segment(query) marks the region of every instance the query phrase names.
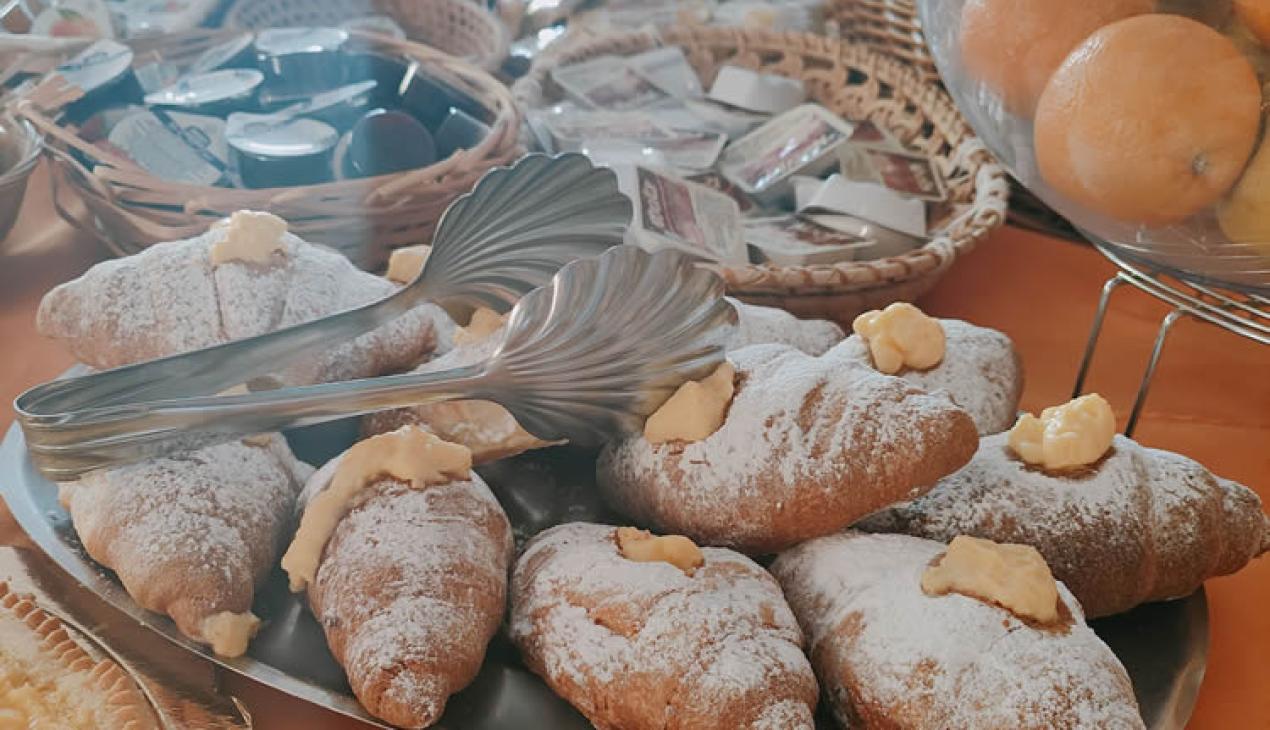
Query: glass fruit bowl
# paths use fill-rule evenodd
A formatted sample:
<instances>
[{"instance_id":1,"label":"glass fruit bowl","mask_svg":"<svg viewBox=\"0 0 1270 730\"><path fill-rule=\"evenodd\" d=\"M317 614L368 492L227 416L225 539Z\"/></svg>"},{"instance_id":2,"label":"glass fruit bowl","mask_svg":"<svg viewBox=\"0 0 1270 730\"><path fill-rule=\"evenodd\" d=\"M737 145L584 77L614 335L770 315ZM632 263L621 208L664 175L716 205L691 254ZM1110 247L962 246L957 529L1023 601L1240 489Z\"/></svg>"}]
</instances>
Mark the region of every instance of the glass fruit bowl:
<instances>
[{"instance_id":1,"label":"glass fruit bowl","mask_svg":"<svg viewBox=\"0 0 1270 730\"><path fill-rule=\"evenodd\" d=\"M1270 80L1270 0L1082 0L1073 4L1051 0L918 0L926 40L947 87L977 134L1024 185L1096 242L1104 243L1127 259L1258 294L1270 293L1270 140L1263 133L1263 82Z\"/></svg>"}]
</instances>

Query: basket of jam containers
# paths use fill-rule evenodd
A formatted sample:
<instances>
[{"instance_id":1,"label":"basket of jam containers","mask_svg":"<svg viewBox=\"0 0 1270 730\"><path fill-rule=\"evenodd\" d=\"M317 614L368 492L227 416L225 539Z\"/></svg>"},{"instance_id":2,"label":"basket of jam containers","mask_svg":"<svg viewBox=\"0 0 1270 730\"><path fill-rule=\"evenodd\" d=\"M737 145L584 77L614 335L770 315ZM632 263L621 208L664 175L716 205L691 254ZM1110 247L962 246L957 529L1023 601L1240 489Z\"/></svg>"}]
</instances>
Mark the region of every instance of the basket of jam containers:
<instances>
[{"instance_id":1,"label":"basket of jam containers","mask_svg":"<svg viewBox=\"0 0 1270 730\"><path fill-rule=\"evenodd\" d=\"M830 318L849 324L857 313L899 300L913 300L929 290L950 265L1006 218L1008 178L969 129L937 82L860 44L813 35L738 28L686 26L594 36L538 62L512 87L534 141L556 151L577 148L616 168L636 211L631 242L651 248L670 246L697 255L725 278L730 293L750 302L782 307L802 316Z\"/></svg>"},{"instance_id":2,"label":"basket of jam containers","mask_svg":"<svg viewBox=\"0 0 1270 730\"><path fill-rule=\"evenodd\" d=\"M391 248L428 241L438 217L454 197L466 191L489 169L512 161L524 153L517 139L521 119L507 88L477 66L408 40L329 27L207 31L123 44L101 39L45 76L16 108L45 135L58 212L74 224L93 233L118 255L133 253L151 243L194 235L215 220L243 208L268 210L286 218L299 236L336 246L365 268L383 264ZM66 193L74 191L84 206L69 204Z\"/></svg>"},{"instance_id":3,"label":"basket of jam containers","mask_svg":"<svg viewBox=\"0 0 1270 730\"><path fill-rule=\"evenodd\" d=\"M505 26L483 3L470 0L236 0L226 12L224 25L253 31L284 27L327 26L359 29L418 41L492 71L497 69L507 55L509 40Z\"/></svg>"}]
</instances>

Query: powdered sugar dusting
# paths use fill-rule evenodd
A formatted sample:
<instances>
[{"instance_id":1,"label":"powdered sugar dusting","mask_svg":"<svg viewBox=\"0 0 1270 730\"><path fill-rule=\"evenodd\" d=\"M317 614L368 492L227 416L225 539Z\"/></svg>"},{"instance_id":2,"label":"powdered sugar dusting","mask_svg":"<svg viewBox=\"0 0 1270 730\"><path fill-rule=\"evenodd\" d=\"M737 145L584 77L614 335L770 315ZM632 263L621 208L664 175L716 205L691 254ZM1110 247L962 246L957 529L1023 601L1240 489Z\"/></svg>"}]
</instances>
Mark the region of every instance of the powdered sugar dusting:
<instances>
[{"instance_id":1,"label":"powdered sugar dusting","mask_svg":"<svg viewBox=\"0 0 1270 730\"><path fill-rule=\"evenodd\" d=\"M820 355L843 340L845 334L837 324L824 320L802 320L782 309L748 304L728 296L728 300L738 311L738 329L728 344L728 349L733 350L757 344L781 344L788 345L811 355Z\"/></svg>"},{"instance_id":2,"label":"powdered sugar dusting","mask_svg":"<svg viewBox=\"0 0 1270 730\"><path fill-rule=\"evenodd\" d=\"M960 534L1033 545L1044 555L1055 575L1070 587L1091 617L1117 613L1143 602L1191 594L1206 578L1236 571L1264 550L1266 524L1257 494L1236 483L1216 478L1199 464L1183 456L1143 447L1120 435L1114 439L1111 452L1088 471L1055 476L1023 464L1008 450L1006 433L984 438L972 462L921 498L866 519L859 527L873 532L901 532L946 541Z\"/></svg>"},{"instance_id":3,"label":"powdered sugar dusting","mask_svg":"<svg viewBox=\"0 0 1270 730\"><path fill-rule=\"evenodd\" d=\"M1023 386L1023 373L1020 361L1010 339L1001 332L952 319L940 319L946 338L946 351L943 360L936 367L923 371L905 369L898 376L928 391L943 390L970 414L981 434L997 433L1010 428L1015 422ZM866 341L853 334L833 350L831 356L838 357L871 366L872 362Z\"/></svg>"},{"instance_id":4,"label":"powdered sugar dusting","mask_svg":"<svg viewBox=\"0 0 1270 730\"><path fill-rule=\"evenodd\" d=\"M774 580L754 562L730 550L703 548L705 563L690 576L669 563L630 561L618 552L612 527L572 522L540 533L526 548L513 575L510 633L530 667L598 726L755 727L809 728L817 691L808 662L801 651L802 635Z\"/></svg>"},{"instance_id":5,"label":"powdered sugar dusting","mask_svg":"<svg viewBox=\"0 0 1270 730\"><path fill-rule=\"evenodd\" d=\"M439 717L449 695L469 684L481 664L487 643L499 627L506 602L507 573L512 553L511 531L506 516L484 483L474 475L472 479L418 489L387 478L360 492L327 544L317 578L308 595L334 653L345 668L354 691L371 712L395 724L422 727ZM314 481L324 478L326 469L314 476Z\"/></svg>"},{"instance_id":6,"label":"powdered sugar dusting","mask_svg":"<svg viewBox=\"0 0 1270 730\"><path fill-rule=\"evenodd\" d=\"M60 494L84 546L93 559L116 571L125 588L143 608L170 614L184 633L199 640L203 619L224 611L239 613L250 611L254 587L269 573L282 532L290 522L293 501L310 469L295 460L280 437L274 435L266 446L252 446L236 442L212 446L179 455L91 473L77 481L60 484Z\"/></svg>"},{"instance_id":7,"label":"powdered sugar dusting","mask_svg":"<svg viewBox=\"0 0 1270 730\"><path fill-rule=\"evenodd\" d=\"M772 567L809 638L815 663L840 722L851 727L850 717L866 717L865 724L917 727L1046 728L1143 728L1130 681L1116 656L1085 624L1079 605L1063 585L1059 586L1060 599L1074 620L1065 630L1043 630L1028 626L1003 609L957 594L927 596L920 589L920 578L929 563L946 549L943 544L906 536L845 533L810 541L781 555Z\"/></svg>"},{"instance_id":8,"label":"powdered sugar dusting","mask_svg":"<svg viewBox=\"0 0 1270 730\"><path fill-rule=\"evenodd\" d=\"M728 355L739 374L738 389L722 428L701 442L652 445L639 434L610 445L601 455L598 470L600 485L624 512L667 531L684 533L699 541L756 552L784 548L803 539L836 531L873 511L920 493L971 458L976 442L973 423L944 393L927 394L907 382L828 354L817 359L785 346L754 346Z\"/></svg>"}]
</instances>

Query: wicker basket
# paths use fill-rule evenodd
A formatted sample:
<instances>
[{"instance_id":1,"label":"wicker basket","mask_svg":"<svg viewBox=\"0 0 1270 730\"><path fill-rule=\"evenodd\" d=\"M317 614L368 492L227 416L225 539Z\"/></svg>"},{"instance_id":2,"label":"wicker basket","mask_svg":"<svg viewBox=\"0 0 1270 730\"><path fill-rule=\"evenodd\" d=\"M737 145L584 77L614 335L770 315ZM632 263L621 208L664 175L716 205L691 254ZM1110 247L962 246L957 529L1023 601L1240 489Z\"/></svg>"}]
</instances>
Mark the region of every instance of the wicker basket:
<instances>
[{"instance_id":1,"label":"wicker basket","mask_svg":"<svg viewBox=\"0 0 1270 730\"><path fill-rule=\"evenodd\" d=\"M867 45L882 53L912 66L928 81L939 81L939 75L925 42L914 0L827 0L824 10L824 21L835 24L842 38Z\"/></svg>"},{"instance_id":2,"label":"wicker basket","mask_svg":"<svg viewBox=\"0 0 1270 730\"><path fill-rule=\"evenodd\" d=\"M1006 218L1008 179L970 130L942 89L922 79L915 71L862 46L808 34L784 34L734 28L680 26L661 30L659 35L643 32L596 37L536 66L512 88L518 103L532 109L557 101L563 93L550 79L551 67L606 54L631 55L663 44L680 46L704 81L711 82L720 65L733 64L803 79L811 98L847 118L867 118L893 132L909 146L931 156L944 174L952 199L971 208L923 247L892 258L803 267L760 265L716 267L733 294L752 303L783 307L801 316L828 317L847 324L859 312L899 300L913 300L927 291L955 260Z\"/></svg>"},{"instance_id":3,"label":"wicker basket","mask_svg":"<svg viewBox=\"0 0 1270 730\"><path fill-rule=\"evenodd\" d=\"M129 255L152 243L183 238L202 232L208 224L239 209L268 210L286 219L296 234L337 248L367 269L382 265L392 248L429 241L438 217L455 197L466 191L490 168L512 162L525 152L517 140L522 119L506 87L480 69L428 47L410 42L359 34L352 41L373 50L411 57L471 95L492 112L491 133L476 146L424 168L371 178L338 181L299 187L264 189L237 189L197 185L160 179L108 149L82 139L75 129L54 123L54 111L80 94L55 75L44 80L18 107L18 113L32 122L46 138L45 152L50 158L54 205L63 218L96 237L116 255ZM230 31L205 31L133 43L137 58L143 62L153 52L179 62L226 38ZM99 161L90 172L72 151ZM84 206L71 205L66 194L75 192Z\"/></svg>"},{"instance_id":4,"label":"wicker basket","mask_svg":"<svg viewBox=\"0 0 1270 730\"><path fill-rule=\"evenodd\" d=\"M334 26L353 18L374 14L390 15L402 28L408 37L492 71L496 71L506 57L510 40L506 29L500 19L480 3L469 0L238 0L225 12L224 25L237 28L260 29L277 27Z\"/></svg>"}]
</instances>

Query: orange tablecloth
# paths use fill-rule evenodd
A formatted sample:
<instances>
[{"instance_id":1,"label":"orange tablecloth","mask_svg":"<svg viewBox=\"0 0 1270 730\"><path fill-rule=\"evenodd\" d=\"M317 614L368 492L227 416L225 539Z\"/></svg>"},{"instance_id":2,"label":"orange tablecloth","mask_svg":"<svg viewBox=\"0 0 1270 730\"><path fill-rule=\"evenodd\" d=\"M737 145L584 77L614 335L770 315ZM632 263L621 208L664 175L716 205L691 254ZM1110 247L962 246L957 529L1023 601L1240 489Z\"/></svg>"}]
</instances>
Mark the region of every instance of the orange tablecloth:
<instances>
[{"instance_id":1,"label":"orange tablecloth","mask_svg":"<svg viewBox=\"0 0 1270 730\"><path fill-rule=\"evenodd\" d=\"M1113 268L1090 248L1007 227L962 261L922 304L933 314L963 318L1005 331L1014 339L1026 363L1028 381L1023 406L1033 411L1068 398L1100 289ZM1172 333L1136 436L1142 443L1186 453L1223 475L1250 485L1270 503L1270 350L1202 323L1184 320ZM17 228L0 247L0 339L5 351L0 361L0 424L11 419L10 401L20 391L67 368L71 358L34 334L33 317L40 297L50 286L79 274L102 254L91 244L56 218L49 207L46 179L37 174ZM1270 727L1270 577L1270 561L1260 560L1239 574L1208 583L1212 628L1208 669L1191 727L1200 730ZM1125 420L1159 321L1168 310L1150 297L1127 288L1115 295L1088 387L1107 396ZM226 688L247 702L261 730L333 730L363 727L238 677L226 677ZM6 532L7 513L0 509L0 537Z\"/></svg>"}]
</instances>

